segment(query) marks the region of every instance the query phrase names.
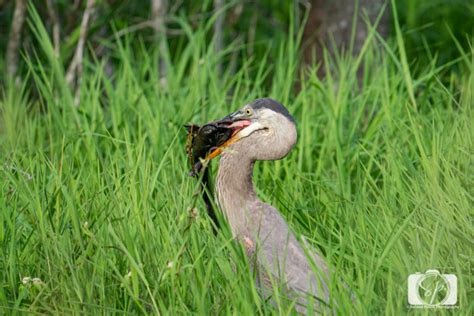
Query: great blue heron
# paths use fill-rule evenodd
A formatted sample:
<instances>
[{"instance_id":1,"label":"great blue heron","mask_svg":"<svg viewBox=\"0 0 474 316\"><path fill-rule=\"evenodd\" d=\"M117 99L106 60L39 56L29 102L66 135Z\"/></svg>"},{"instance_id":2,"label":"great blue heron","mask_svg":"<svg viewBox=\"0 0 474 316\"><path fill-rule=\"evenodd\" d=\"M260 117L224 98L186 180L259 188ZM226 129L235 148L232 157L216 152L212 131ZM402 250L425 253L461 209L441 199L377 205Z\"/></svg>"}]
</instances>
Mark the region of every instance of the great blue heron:
<instances>
[{"instance_id":1,"label":"great blue heron","mask_svg":"<svg viewBox=\"0 0 474 316\"><path fill-rule=\"evenodd\" d=\"M315 297L313 306L320 310L325 309L333 303L329 293L330 272L323 258L312 250L308 257L304 249L276 208L259 200L255 191L252 180L254 164L259 160L278 160L284 158L293 148L297 140L297 132L294 119L285 107L276 101L268 98L263 98L254 101L216 123L222 122L233 130L232 136L217 150L210 155L211 159L222 151L217 175L216 190L220 207L223 211L234 236L243 243L252 266L256 272L258 284L268 296L272 291L270 280L276 280L283 285L287 296L296 300L296 311L305 312L311 296Z\"/></svg>"}]
</instances>

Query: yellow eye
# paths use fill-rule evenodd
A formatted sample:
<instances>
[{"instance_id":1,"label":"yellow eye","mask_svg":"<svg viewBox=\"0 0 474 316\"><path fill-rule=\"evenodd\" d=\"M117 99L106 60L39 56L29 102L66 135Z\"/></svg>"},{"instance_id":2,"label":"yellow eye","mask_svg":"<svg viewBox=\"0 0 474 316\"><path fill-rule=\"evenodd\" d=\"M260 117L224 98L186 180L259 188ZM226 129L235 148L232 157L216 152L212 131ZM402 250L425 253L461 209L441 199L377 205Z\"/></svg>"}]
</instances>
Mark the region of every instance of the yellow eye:
<instances>
[{"instance_id":1,"label":"yellow eye","mask_svg":"<svg viewBox=\"0 0 474 316\"><path fill-rule=\"evenodd\" d=\"M252 115L252 110L248 108L248 109L245 110L246 115L248 116Z\"/></svg>"}]
</instances>

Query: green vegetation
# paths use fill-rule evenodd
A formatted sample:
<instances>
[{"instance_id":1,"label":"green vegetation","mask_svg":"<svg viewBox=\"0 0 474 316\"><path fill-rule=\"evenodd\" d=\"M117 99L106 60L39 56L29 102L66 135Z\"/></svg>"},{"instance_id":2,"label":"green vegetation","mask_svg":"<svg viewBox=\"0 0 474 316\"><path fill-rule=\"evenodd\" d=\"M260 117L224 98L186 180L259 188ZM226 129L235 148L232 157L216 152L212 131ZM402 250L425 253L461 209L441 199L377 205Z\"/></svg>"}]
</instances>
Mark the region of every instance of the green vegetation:
<instances>
[{"instance_id":1,"label":"green vegetation","mask_svg":"<svg viewBox=\"0 0 474 316\"><path fill-rule=\"evenodd\" d=\"M103 62L89 59L81 82L81 102L77 107L48 36L37 15L33 15L32 26L39 44L37 54L26 56L29 76L36 89L32 93L27 83L17 87L10 83L0 94L0 314L18 312L57 314L135 313L188 314L247 314L291 311L291 306L266 304L259 297L241 249L232 240L228 228L214 235L202 202L193 195L198 183L189 176L184 147L185 137L184 124L190 121L201 123L218 118L258 97L271 96L287 106L298 122L299 141L295 150L283 161L258 163L255 177L257 189L262 199L277 206L295 231L307 237L355 292L358 303L352 304L345 293L334 293L341 300L340 315L401 315L407 313L407 275L433 268L458 275L458 308L454 312L467 315L474 312L472 287L474 170L473 49L458 52L464 73L448 74L434 63L412 75L407 61L400 29L396 29L396 44L387 43L372 32L359 57L333 60L326 55L322 66L335 70L321 81L313 68L299 74L298 40L291 36L275 43L277 60L271 63L266 59L245 59L235 73L216 74L215 65L219 58L206 43L207 29L192 31L180 20L189 40L181 48L181 55L168 70L166 84L157 76L157 53L140 44L140 38L127 37L113 42L117 68L113 77L106 77ZM356 76L359 64L366 70L361 77ZM37 55L49 62L37 64ZM229 52L241 47L229 46Z\"/></svg>"},{"instance_id":2,"label":"green vegetation","mask_svg":"<svg viewBox=\"0 0 474 316\"><path fill-rule=\"evenodd\" d=\"M424 1L398 0L397 4L400 14L400 23L404 25L407 54L410 58L420 64L425 65L434 61L440 65L445 64L459 57L459 47L465 50L469 48L470 43L472 44L474 25L474 3L468 1L458 0L434 0Z\"/></svg>"}]
</instances>

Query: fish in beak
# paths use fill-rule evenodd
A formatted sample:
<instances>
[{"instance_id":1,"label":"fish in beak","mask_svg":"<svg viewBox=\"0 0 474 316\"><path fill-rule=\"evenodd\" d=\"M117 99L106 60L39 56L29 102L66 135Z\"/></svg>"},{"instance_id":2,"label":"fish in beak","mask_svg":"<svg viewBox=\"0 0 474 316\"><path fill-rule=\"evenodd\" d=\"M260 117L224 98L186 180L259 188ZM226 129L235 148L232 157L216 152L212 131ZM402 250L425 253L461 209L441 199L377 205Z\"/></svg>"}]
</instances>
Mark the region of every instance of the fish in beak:
<instances>
[{"instance_id":1,"label":"fish in beak","mask_svg":"<svg viewBox=\"0 0 474 316\"><path fill-rule=\"evenodd\" d=\"M224 125L231 130L230 136L226 141L215 148L207 155L206 160L210 160L220 155L225 148L236 142L242 138L241 131L251 125L252 121L246 118L241 115L240 110L226 117L221 120L217 121L218 124Z\"/></svg>"},{"instance_id":2,"label":"fish in beak","mask_svg":"<svg viewBox=\"0 0 474 316\"><path fill-rule=\"evenodd\" d=\"M185 125L188 133L187 143L186 147L188 158L191 162L192 168L190 175L195 176L199 173L203 166L202 163L210 160L216 157L227 147L242 138L241 131L252 124L251 120L247 119L240 110L227 116L220 120L214 121L201 126L191 124Z\"/></svg>"}]
</instances>

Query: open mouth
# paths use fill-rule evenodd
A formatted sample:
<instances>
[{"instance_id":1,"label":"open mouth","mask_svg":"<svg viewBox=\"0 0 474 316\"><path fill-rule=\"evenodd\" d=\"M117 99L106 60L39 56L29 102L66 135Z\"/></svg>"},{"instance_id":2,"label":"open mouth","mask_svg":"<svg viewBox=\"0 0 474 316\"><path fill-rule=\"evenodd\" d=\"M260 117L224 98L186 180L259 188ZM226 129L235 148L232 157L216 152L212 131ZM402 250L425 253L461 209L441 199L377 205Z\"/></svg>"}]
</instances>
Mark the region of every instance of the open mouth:
<instances>
[{"instance_id":1,"label":"open mouth","mask_svg":"<svg viewBox=\"0 0 474 316\"><path fill-rule=\"evenodd\" d=\"M243 129L250 125L251 125L251 121L247 120L240 120L232 122L231 123L231 124L226 127L233 129L232 130L231 138L234 136Z\"/></svg>"},{"instance_id":2,"label":"open mouth","mask_svg":"<svg viewBox=\"0 0 474 316\"><path fill-rule=\"evenodd\" d=\"M206 160L210 160L218 156L225 148L239 140L242 137L239 137L238 133L253 123L249 120L237 120L235 121L223 121L219 122L219 125L232 129L231 136L221 145L214 149L206 156Z\"/></svg>"}]
</instances>

